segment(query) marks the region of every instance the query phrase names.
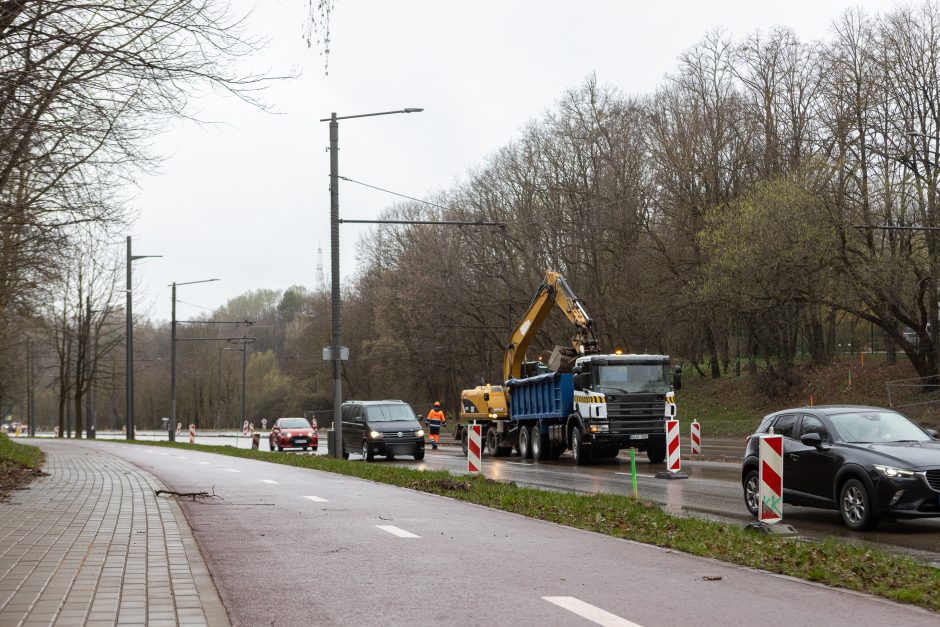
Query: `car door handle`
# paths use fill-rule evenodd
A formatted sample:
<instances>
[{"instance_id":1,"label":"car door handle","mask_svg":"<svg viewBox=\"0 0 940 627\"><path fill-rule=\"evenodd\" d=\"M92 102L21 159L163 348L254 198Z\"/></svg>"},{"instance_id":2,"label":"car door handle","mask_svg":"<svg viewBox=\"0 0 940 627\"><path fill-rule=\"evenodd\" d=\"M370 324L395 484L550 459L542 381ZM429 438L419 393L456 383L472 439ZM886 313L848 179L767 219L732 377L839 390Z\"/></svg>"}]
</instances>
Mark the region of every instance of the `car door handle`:
<instances>
[{"instance_id":1,"label":"car door handle","mask_svg":"<svg viewBox=\"0 0 940 627\"><path fill-rule=\"evenodd\" d=\"M788 457L793 461L797 461L800 459L800 455L791 453L792 454L788 454Z\"/></svg>"}]
</instances>

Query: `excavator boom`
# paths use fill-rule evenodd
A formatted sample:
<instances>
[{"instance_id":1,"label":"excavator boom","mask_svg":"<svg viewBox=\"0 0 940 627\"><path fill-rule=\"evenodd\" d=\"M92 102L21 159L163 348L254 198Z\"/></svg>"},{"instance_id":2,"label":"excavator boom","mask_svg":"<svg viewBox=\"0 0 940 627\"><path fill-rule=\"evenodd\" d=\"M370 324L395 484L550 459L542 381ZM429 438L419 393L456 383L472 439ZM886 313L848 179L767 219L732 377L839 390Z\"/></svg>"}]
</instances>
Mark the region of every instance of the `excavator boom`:
<instances>
[{"instance_id":1,"label":"excavator boom","mask_svg":"<svg viewBox=\"0 0 940 627\"><path fill-rule=\"evenodd\" d=\"M546 271L545 277L538 289L527 311L513 331L511 339L505 350L504 357L504 381L520 377L527 349L553 307L558 306L577 330L572 338L572 345L579 355L590 354L597 351L597 343L593 330L593 323L581 303L561 274L553 271Z\"/></svg>"}]
</instances>

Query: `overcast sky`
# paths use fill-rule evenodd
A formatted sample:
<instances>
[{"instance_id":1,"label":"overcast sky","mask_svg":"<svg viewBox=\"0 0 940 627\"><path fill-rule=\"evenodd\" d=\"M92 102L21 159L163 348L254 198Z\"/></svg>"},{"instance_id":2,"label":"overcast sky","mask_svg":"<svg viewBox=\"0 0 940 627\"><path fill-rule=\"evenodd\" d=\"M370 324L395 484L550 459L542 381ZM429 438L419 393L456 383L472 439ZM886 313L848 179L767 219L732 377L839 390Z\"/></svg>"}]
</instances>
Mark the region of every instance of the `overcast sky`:
<instances>
[{"instance_id":1,"label":"overcast sky","mask_svg":"<svg viewBox=\"0 0 940 627\"><path fill-rule=\"evenodd\" d=\"M331 22L332 43L327 76L318 50L307 48L302 37L306 0L232 0L236 11L251 11L250 34L271 38L262 52L246 62L246 70L270 69L274 74L301 73L299 78L274 84L261 97L277 114L261 112L233 98L204 93L193 99L193 114L216 124L177 123L153 141L155 150L167 158L157 174L141 179L132 204L139 216L131 228L135 254L161 254L163 258L135 262L135 309L158 319L170 319L170 283L219 278L220 282L178 288L179 319L212 310L249 289L316 285L317 248L322 246L325 271L329 281L329 181L328 126L317 121L335 111L341 116L421 106L425 112L339 122L340 175L420 198L450 187L553 104L565 90L580 85L590 74L628 94L651 93L676 66L678 56L714 28L724 28L736 38L777 25L791 26L803 40L827 38L832 20L855 2L841 0L636 2L628 1L544 1L336 0ZM341 181L340 213L343 218L374 218L396 198ZM356 269L355 246L367 228L350 225L341 227L342 275L346 281ZM894 2L869 0L860 4L873 13L892 9Z\"/></svg>"}]
</instances>

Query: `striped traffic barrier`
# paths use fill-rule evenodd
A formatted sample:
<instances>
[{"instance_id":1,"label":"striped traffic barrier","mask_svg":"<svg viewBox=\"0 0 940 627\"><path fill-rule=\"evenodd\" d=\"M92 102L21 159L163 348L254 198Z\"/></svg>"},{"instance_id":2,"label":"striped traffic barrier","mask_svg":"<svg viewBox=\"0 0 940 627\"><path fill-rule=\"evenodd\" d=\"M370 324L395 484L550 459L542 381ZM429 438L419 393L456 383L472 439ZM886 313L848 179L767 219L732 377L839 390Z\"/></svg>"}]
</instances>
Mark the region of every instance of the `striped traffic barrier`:
<instances>
[{"instance_id":1,"label":"striped traffic barrier","mask_svg":"<svg viewBox=\"0 0 940 627\"><path fill-rule=\"evenodd\" d=\"M243 425L242 435L246 435L245 436L249 435L249 423L246 419Z\"/></svg>"},{"instance_id":2,"label":"striped traffic barrier","mask_svg":"<svg viewBox=\"0 0 940 627\"><path fill-rule=\"evenodd\" d=\"M189 441L190 445L195 443L196 433L196 429L195 424L190 424L189 427Z\"/></svg>"},{"instance_id":3,"label":"striped traffic barrier","mask_svg":"<svg viewBox=\"0 0 940 627\"><path fill-rule=\"evenodd\" d=\"M783 435L761 435L759 445L759 522L767 525L779 523L783 517L782 487L783 483L783 462L782 458L783 446Z\"/></svg>"},{"instance_id":4,"label":"striped traffic barrier","mask_svg":"<svg viewBox=\"0 0 940 627\"><path fill-rule=\"evenodd\" d=\"M467 469L469 474L481 474L482 429L481 425L475 424L470 424L468 431L468 460Z\"/></svg>"},{"instance_id":5,"label":"striped traffic barrier","mask_svg":"<svg viewBox=\"0 0 940 627\"><path fill-rule=\"evenodd\" d=\"M659 472L655 474L655 478L676 479L683 479L688 478L687 474L681 471L680 428L679 420L666 420L666 457L667 471L663 472Z\"/></svg>"},{"instance_id":6,"label":"striped traffic barrier","mask_svg":"<svg viewBox=\"0 0 940 627\"><path fill-rule=\"evenodd\" d=\"M177 436L181 434L182 424L181 422L178 422L176 426L176 434Z\"/></svg>"},{"instance_id":7,"label":"striped traffic barrier","mask_svg":"<svg viewBox=\"0 0 940 627\"><path fill-rule=\"evenodd\" d=\"M769 435L761 435L758 448L759 462L758 479L759 483L758 492L758 521L747 525L745 529L779 537L795 537L800 534L790 525L782 522L783 510L782 488L783 484L783 436L773 433L772 427Z\"/></svg>"},{"instance_id":8,"label":"striped traffic barrier","mask_svg":"<svg viewBox=\"0 0 940 627\"><path fill-rule=\"evenodd\" d=\"M691 456L697 455L701 456L701 425L694 418L690 430L691 452Z\"/></svg>"}]
</instances>

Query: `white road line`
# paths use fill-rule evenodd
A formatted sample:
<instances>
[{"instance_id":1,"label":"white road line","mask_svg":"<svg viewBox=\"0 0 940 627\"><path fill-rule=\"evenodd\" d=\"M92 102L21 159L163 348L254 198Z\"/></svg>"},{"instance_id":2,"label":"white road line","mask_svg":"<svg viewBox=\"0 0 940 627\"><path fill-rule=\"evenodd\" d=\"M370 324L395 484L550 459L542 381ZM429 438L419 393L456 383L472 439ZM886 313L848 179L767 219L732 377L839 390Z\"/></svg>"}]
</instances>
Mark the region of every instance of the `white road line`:
<instances>
[{"instance_id":1,"label":"white road line","mask_svg":"<svg viewBox=\"0 0 940 627\"><path fill-rule=\"evenodd\" d=\"M241 471L236 469L227 468L226 471L231 472L238 473Z\"/></svg>"},{"instance_id":2,"label":"white road line","mask_svg":"<svg viewBox=\"0 0 940 627\"><path fill-rule=\"evenodd\" d=\"M211 463L210 462L202 461L197 462L200 464L207 465L211 465Z\"/></svg>"},{"instance_id":3,"label":"white road line","mask_svg":"<svg viewBox=\"0 0 940 627\"><path fill-rule=\"evenodd\" d=\"M638 473L637 472L637 477L654 478L655 478L655 475L642 474ZM615 472L612 474L618 475L631 476L631 473L621 472Z\"/></svg>"},{"instance_id":4,"label":"white road line","mask_svg":"<svg viewBox=\"0 0 940 627\"><path fill-rule=\"evenodd\" d=\"M414 534L399 528L395 526L389 525L375 525L380 529L381 529L398 537L405 538L419 538L420 536Z\"/></svg>"},{"instance_id":5,"label":"white road line","mask_svg":"<svg viewBox=\"0 0 940 627\"><path fill-rule=\"evenodd\" d=\"M178 459L184 460L188 458L184 456L183 456L176 456L177 460Z\"/></svg>"},{"instance_id":6,"label":"white road line","mask_svg":"<svg viewBox=\"0 0 940 627\"><path fill-rule=\"evenodd\" d=\"M274 480L267 479L263 479L259 481L269 484L278 484L278 482Z\"/></svg>"},{"instance_id":7,"label":"white road line","mask_svg":"<svg viewBox=\"0 0 940 627\"><path fill-rule=\"evenodd\" d=\"M639 625L582 601L574 597L566 596L559 597L541 597L545 600L595 623L607 627L640 627Z\"/></svg>"},{"instance_id":8,"label":"white road line","mask_svg":"<svg viewBox=\"0 0 940 627\"><path fill-rule=\"evenodd\" d=\"M305 496L304 498L308 499L314 502L328 502L328 500L317 496Z\"/></svg>"}]
</instances>

